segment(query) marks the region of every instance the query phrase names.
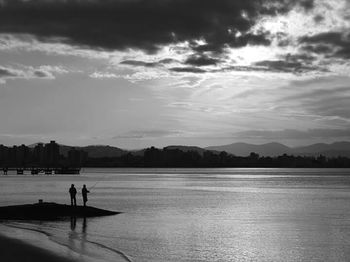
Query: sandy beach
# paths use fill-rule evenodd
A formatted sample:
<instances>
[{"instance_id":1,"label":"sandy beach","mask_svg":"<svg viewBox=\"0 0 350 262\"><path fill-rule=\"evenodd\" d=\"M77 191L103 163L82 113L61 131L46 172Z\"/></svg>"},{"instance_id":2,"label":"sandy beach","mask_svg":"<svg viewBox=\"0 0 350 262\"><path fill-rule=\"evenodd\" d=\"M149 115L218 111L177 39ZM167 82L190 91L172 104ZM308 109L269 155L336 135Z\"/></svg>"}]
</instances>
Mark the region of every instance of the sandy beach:
<instances>
[{"instance_id":1,"label":"sandy beach","mask_svg":"<svg viewBox=\"0 0 350 262\"><path fill-rule=\"evenodd\" d=\"M72 262L77 260L68 259L62 256L59 256L45 249L40 248L29 244L23 241L6 237L7 236L0 235L0 244L1 248L0 257L0 261L5 262L36 262L40 261L40 262L44 261L57 262Z\"/></svg>"},{"instance_id":2,"label":"sandy beach","mask_svg":"<svg viewBox=\"0 0 350 262\"><path fill-rule=\"evenodd\" d=\"M35 224L30 224L14 222L15 223L5 224L0 223L0 262L10 262L14 261L19 262L43 261L64 262L105 262L130 261L127 255L120 251L94 241L89 241L84 237L80 239L77 232L70 230L64 233L64 237L59 242L56 235L56 241L53 241L44 230L35 229ZM30 227L34 225L34 229Z\"/></svg>"}]
</instances>

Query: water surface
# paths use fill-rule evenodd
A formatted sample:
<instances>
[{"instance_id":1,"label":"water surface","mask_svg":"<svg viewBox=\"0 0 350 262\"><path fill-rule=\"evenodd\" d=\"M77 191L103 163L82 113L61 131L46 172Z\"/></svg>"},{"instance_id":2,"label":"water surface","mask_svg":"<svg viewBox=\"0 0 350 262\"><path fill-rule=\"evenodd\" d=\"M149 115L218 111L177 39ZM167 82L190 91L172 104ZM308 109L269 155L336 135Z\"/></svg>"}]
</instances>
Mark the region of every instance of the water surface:
<instances>
[{"instance_id":1,"label":"water surface","mask_svg":"<svg viewBox=\"0 0 350 262\"><path fill-rule=\"evenodd\" d=\"M18 229L7 228L8 231L24 228L43 234L55 244L65 247L65 255L87 261L89 257L97 261L264 261L350 261L350 169L84 169L81 176L0 176L0 204L4 205L37 202L38 199L63 203L69 203L68 187L73 182L80 190L83 184L92 187L88 205L124 212L119 215L101 218L71 220L55 222L12 222L6 224ZM81 204L81 194L77 200Z\"/></svg>"}]
</instances>

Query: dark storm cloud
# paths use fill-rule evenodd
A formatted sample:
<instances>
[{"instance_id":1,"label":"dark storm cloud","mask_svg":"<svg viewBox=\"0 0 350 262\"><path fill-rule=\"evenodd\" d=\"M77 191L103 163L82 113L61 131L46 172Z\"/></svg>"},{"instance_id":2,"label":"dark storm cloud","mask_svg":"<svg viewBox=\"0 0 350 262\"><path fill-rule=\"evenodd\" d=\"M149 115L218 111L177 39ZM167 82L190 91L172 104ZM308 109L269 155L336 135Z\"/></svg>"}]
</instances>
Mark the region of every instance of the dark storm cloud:
<instances>
[{"instance_id":1,"label":"dark storm cloud","mask_svg":"<svg viewBox=\"0 0 350 262\"><path fill-rule=\"evenodd\" d=\"M324 19L324 16L320 15L316 15L315 17L314 15L314 20L316 23L320 23L320 22L324 21L325 17Z\"/></svg>"},{"instance_id":2,"label":"dark storm cloud","mask_svg":"<svg viewBox=\"0 0 350 262\"><path fill-rule=\"evenodd\" d=\"M267 32L251 33L250 30L260 16L265 15L275 15L287 12L298 5L307 10L313 8L313 0L272 0L266 1L258 0L122 0L27 0L2 0L0 7L0 33L22 33L31 34L44 41L59 41L81 46L111 50L123 50L129 48L141 49L151 53L157 51L160 46L183 41L192 41L196 39L203 39L206 44L202 45L193 44L193 48L199 52L207 51L220 52L227 46L240 47L250 44L255 45L266 45L270 43Z\"/></svg>"},{"instance_id":3,"label":"dark storm cloud","mask_svg":"<svg viewBox=\"0 0 350 262\"><path fill-rule=\"evenodd\" d=\"M313 71L327 71L319 66L312 65L312 62L316 59L312 56L304 54L300 54L298 55L289 55L282 57L286 60L266 60L257 62L249 66L227 66L215 69L202 69L203 66L214 66L220 64L222 60L202 55L190 55L182 64L180 61L171 59L172 60L165 59L166 61L161 60L156 62L148 62L136 60L123 60L120 64L132 66L155 67L163 66L165 64L175 63L183 65L181 67L172 67L168 70L175 72L202 73L211 72L209 73L230 72L234 71L239 72L254 72L258 71L263 72L290 73L298 74Z\"/></svg>"},{"instance_id":4,"label":"dark storm cloud","mask_svg":"<svg viewBox=\"0 0 350 262\"><path fill-rule=\"evenodd\" d=\"M301 62L306 64L310 64L317 59L315 58L317 57L304 53L300 53L298 54L289 54L281 56L284 59L288 61L297 62Z\"/></svg>"},{"instance_id":5,"label":"dark storm cloud","mask_svg":"<svg viewBox=\"0 0 350 262\"><path fill-rule=\"evenodd\" d=\"M38 70L34 72L34 76L38 77L39 78L48 78L52 77L52 74L49 73L45 71L38 71Z\"/></svg>"},{"instance_id":6,"label":"dark storm cloud","mask_svg":"<svg viewBox=\"0 0 350 262\"><path fill-rule=\"evenodd\" d=\"M204 73L209 72L200 68L194 67L173 67L175 68L170 68L169 70L174 72L183 73Z\"/></svg>"},{"instance_id":7,"label":"dark storm cloud","mask_svg":"<svg viewBox=\"0 0 350 262\"><path fill-rule=\"evenodd\" d=\"M332 47L327 45L322 44L319 44L315 45L307 45L303 46L303 50L317 54L327 54L332 52Z\"/></svg>"},{"instance_id":8,"label":"dark storm cloud","mask_svg":"<svg viewBox=\"0 0 350 262\"><path fill-rule=\"evenodd\" d=\"M165 58L155 62L148 62L137 60L125 60L120 62L120 64L124 65L135 66L152 67L163 66L161 65L176 63L180 63L178 60L169 58Z\"/></svg>"},{"instance_id":9,"label":"dark storm cloud","mask_svg":"<svg viewBox=\"0 0 350 262\"><path fill-rule=\"evenodd\" d=\"M164 58L166 59L162 59L157 62L160 64L168 64L175 63L179 63L179 61L175 59L169 58Z\"/></svg>"},{"instance_id":10,"label":"dark storm cloud","mask_svg":"<svg viewBox=\"0 0 350 262\"><path fill-rule=\"evenodd\" d=\"M121 64L135 66L153 67L155 67L159 64L155 62L147 62L136 60L125 60L119 63Z\"/></svg>"},{"instance_id":11,"label":"dark storm cloud","mask_svg":"<svg viewBox=\"0 0 350 262\"><path fill-rule=\"evenodd\" d=\"M0 78L14 77L18 76L17 73L14 72L8 69L4 68L0 68Z\"/></svg>"},{"instance_id":12,"label":"dark storm cloud","mask_svg":"<svg viewBox=\"0 0 350 262\"><path fill-rule=\"evenodd\" d=\"M188 57L184 64L186 64L194 66L202 66L215 65L219 63L220 61L219 59L208 57L210 56L202 55L193 55L189 57Z\"/></svg>"},{"instance_id":13,"label":"dark storm cloud","mask_svg":"<svg viewBox=\"0 0 350 262\"><path fill-rule=\"evenodd\" d=\"M299 73L303 73L311 71L320 70L320 68L316 66L309 65L304 62L296 60L263 60L265 61L260 61L255 63L254 65L258 67L260 67L266 70L267 71L277 72L294 73L298 74Z\"/></svg>"},{"instance_id":14,"label":"dark storm cloud","mask_svg":"<svg viewBox=\"0 0 350 262\"><path fill-rule=\"evenodd\" d=\"M300 43L305 44L302 49L309 51L320 54L324 54L328 56L332 56L346 59L350 58L350 32L325 32L327 33L322 33L311 36L305 36L300 39Z\"/></svg>"},{"instance_id":15,"label":"dark storm cloud","mask_svg":"<svg viewBox=\"0 0 350 262\"><path fill-rule=\"evenodd\" d=\"M256 62L254 65L257 67L263 68L267 71L278 72L293 73L297 74L302 73L313 71L325 71L327 70L319 66L314 65L313 62L317 59L313 56L305 53L301 53L299 54L289 54L280 56L280 60L267 60Z\"/></svg>"},{"instance_id":16,"label":"dark storm cloud","mask_svg":"<svg viewBox=\"0 0 350 262\"><path fill-rule=\"evenodd\" d=\"M350 129L310 129L305 131L292 129L286 129L284 130L251 130L235 133L234 135L239 137L250 138L261 138L274 140L279 139L301 139L324 138L341 138L350 137Z\"/></svg>"},{"instance_id":17,"label":"dark storm cloud","mask_svg":"<svg viewBox=\"0 0 350 262\"><path fill-rule=\"evenodd\" d=\"M312 43L326 43L336 45L341 45L343 42L342 38L342 33L338 32L329 32L325 33L322 33L311 36L306 36L301 38L301 42Z\"/></svg>"}]
</instances>

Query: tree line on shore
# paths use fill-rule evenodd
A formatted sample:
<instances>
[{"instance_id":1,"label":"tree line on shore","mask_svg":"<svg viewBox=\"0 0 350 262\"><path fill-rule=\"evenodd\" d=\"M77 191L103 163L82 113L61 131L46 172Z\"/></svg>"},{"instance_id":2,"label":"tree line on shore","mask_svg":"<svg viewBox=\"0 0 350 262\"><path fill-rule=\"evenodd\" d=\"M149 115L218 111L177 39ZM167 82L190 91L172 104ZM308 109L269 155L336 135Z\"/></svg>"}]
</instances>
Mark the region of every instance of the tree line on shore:
<instances>
[{"instance_id":1,"label":"tree line on shore","mask_svg":"<svg viewBox=\"0 0 350 262\"><path fill-rule=\"evenodd\" d=\"M295 168L302 167L309 168L313 167L326 168L350 168L350 158L338 156L330 158L320 155L316 157L312 156L303 156L283 155L275 157L270 157L260 156L253 152L248 156L245 157L232 155L225 152L204 151L202 154L196 151L183 151L179 149L159 149L152 147L146 149L143 155L135 155L131 153L128 153L118 157L87 158L87 159L83 166L90 167L286 167Z\"/></svg>"},{"instance_id":2,"label":"tree line on shore","mask_svg":"<svg viewBox=\"0 0 350 262\"><path fill-rule=\"evenodd\" d=\"M195 167L273 167L302 168L350 168L350 158L340 156L336 157L314 156L297 156L285 154L273 157L261 156L253 152L248 156L235 156L224 151L220 152L216 151L204 150L200 152L195 150L183 150L176 148L166 148L160 149L153 147L148 148L140 152L124 152L120 156L98 157L92 157L82 150L71 147L65 156L59 153L60 146L54 140L47 144L39 144L32 148L27 147L23 145L18 147L15 146L11 148L0 145L0 166L3 167L72 167Z\"/></svg>"}]
</instances>

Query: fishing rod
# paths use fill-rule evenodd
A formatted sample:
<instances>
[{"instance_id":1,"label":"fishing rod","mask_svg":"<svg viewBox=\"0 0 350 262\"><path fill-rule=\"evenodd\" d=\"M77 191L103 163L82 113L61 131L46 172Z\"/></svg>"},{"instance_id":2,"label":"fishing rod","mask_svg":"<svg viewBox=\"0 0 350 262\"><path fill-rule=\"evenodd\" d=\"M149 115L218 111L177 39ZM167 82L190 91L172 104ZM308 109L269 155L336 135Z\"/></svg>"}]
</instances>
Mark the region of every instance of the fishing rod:
<instances>
[{"instance_id":1,"label":"fishing rod","mask_svg":"<svg viewBox=\"0 0 350 262\"><path fill-rule=\"evenodd\" d=\"M108 174L104 176L99 180L91 187L88 189L91 190L92 189L103 180L105 179L103 178L105 178L110 174Z\"/></svg>"}]
</instances>

